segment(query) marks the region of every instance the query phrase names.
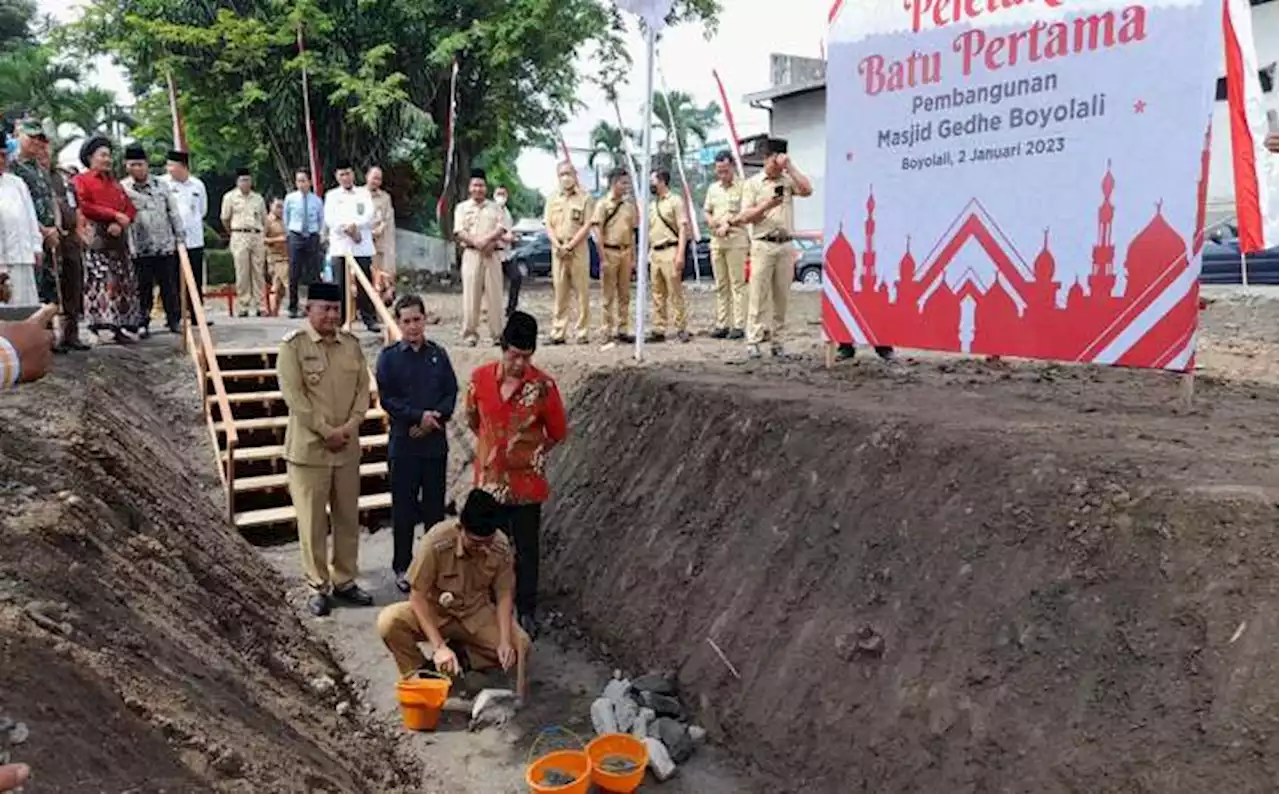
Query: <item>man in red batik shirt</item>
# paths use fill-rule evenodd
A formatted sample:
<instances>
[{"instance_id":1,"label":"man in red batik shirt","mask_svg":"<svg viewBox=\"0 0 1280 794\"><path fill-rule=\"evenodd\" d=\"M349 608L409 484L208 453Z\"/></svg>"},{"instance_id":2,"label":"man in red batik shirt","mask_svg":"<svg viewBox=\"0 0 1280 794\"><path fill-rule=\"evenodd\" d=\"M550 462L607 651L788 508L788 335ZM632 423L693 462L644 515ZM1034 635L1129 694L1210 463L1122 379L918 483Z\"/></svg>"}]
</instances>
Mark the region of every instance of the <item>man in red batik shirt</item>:
<instances>
[{"instance_id":1,"label":"man in red batik shirt","mask_svg":"<svg viewBox=\"0 0 1280 794\"><path fill-rule=\"evenodd\" d=\"M480 366L472 372L465 400L467 423L477 438L474 461L474 485L492 494L501 506L506 532L515 545L516 592L515 604L521 626L531 637L535 634L541 509L550 493L545 471L548 451L567 436L567 424L563 402L554 380L530 363L537 344L537 322L531 315L516 310L509 317L501 338L502 360Z\"/></svg>"}]
</instances>

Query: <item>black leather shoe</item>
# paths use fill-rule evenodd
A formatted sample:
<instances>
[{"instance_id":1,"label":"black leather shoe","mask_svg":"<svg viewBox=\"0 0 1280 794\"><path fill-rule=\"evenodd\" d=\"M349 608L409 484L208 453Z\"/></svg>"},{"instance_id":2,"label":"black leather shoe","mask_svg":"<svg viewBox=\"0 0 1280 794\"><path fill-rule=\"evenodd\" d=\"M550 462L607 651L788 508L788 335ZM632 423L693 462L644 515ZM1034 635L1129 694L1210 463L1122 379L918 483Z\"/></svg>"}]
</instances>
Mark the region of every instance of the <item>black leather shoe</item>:
<instances>
[{"instance_id":1,"label":"black leather shoe","mask_svg":"<svg viewBox=\"0 0 1280 794\"><path fill-rule=\"evenodd\" d=\"M329 597L325 593L316 592L308 599L307 606L309 612L316 617L323 617L329 615L332 607Z\"/></svg>"},{"instance_id":2,"label":"black leather shoe","mask_svg":"<svg viewBox=\"0 0 1280 794\"><path fill-rule=\"evenodd\" d=\"M724 328L716 328L710 333L710 337L716 339L725 339L729 337L730 331L728 328Z\"/></svg>"},{"instance_id":3,"label":"black leather shoe","mask_svg":"<svg viewBox=\"0 0 1280 794\"><path fill-rule=\"evenodd\" d=\"M406 593L410 592L411 587L410 583L405 572L395 572L395 582L396 586L401 592Z\"/></svg>"},{"instance_id":4,"label":"black leather shoe","mask_svg":"<svg viewBox=\"0 0 1280 794\"><path fill-rule=\"evenodd\" d=\"M736 328L729 331L727 338L731 340L741 340L745 338L745 334L744 329Z\"/></svg>"},{"instance_id":5,"label":"black leather shoe","mask_svg":"<svg viewBox=\"0 0 1280 794\"><path fill-rule=\"evenodd\" d=\"M333 598L355 606L371 606L375 603L372 595L353 583L341 589L335 589L333 592Z\"/></svg>"},{"instance_id":6,"label":"black leather shoe","mask_svg":"<svg viewBox=\"0 0 1280 794\"><path fill-rule=\"evenodd\" d=\"M677 333L677 338L679 342L683 343L687 343L691 341L692 337L690 333L686 331L681 331Z\"/></svg>"},{"instance_id":7,"label":"black leather shoe","mask_svg":"<svg viewBox=\"0 0 1280 794\"><path fill-rule=\"evenodd\" d=\"M652 333L652 332L646 335L646 343L664 343L666 338L665 333Z\"/></svg>"}]
</instances>

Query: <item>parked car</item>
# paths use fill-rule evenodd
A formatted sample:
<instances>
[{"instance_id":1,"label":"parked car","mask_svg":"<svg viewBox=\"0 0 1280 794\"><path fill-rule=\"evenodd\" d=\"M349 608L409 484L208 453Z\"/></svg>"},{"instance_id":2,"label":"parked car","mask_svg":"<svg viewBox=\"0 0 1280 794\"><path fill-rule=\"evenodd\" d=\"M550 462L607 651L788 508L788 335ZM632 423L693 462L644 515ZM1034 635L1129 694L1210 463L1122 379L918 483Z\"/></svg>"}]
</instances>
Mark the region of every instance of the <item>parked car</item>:
<instances>
[{"instance_id":1,"label":"parked car","mask_svg":"<svg viewBox=\"0 0 1280 794\"><path fill-rule=\"evenodd\" d=\"M1280 280L1280 249L1275 247L1246 255L1241 256L1239 240L1233 237L1224 237L1219 240L1206 239L1202 253L1200 280L1201 284L1243 284L1242 269L1247 273L1248 283L1252 285L1277 285Z\"/></svg>"},{"instance_id":2,"label":"parked car","mask_svg":"<svg viewBox=\"0 0 1280 794\"><path fill-rule=\"evenodd\" d=\"M797 252L795 263L795 281L809 286L822 285L823 250L822 241L799 237L792 240Z\"/></svg>"},{"instance_id":3,"label":"parked car","mask_svg":"<svg viewBox=\"0 0 1280 794\"><path fill-rule=\"evenodd\" d=\"M550 238L546 232L541 232L516 243L512 251L512 259L520 269L523 275L528 276L546 277L551 275L551 249ZM593 278L598 278L599 256L593 239L589 235L587 239L590 261L589 267Z\"/></svg>"}]
</instances>

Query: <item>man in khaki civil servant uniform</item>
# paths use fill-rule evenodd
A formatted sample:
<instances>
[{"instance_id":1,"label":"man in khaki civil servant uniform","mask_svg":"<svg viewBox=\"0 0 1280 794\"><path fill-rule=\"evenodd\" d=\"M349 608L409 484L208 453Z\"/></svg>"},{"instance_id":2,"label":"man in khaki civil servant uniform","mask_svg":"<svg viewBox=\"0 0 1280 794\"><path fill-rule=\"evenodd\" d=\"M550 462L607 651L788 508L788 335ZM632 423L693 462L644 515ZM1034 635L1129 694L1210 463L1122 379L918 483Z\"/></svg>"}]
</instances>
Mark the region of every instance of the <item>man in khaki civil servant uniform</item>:
<instances>
[{"instance_id":1,"label":"man in khaki civil servant uniform","mask_svg":"<svg viewBox=\"0 0 1280 794\"><path fill-rule=\"evenodd\" d=\"M230 236L230 248L235 266L238 313L239 317L257 316L262 305L265 286L266 251L264 234L267 208L261 195L252 190L252 179L248 168L238 168L237 173L236 188L226 193L222 201L220 217L223 226Z\"/></svg>"},{"instance_id":2,"label":"man in khaki civil servant uniform","mask_svg":"<svg viewBox=\"0 0 1280 794\"><path fill-rule=\"evenodd\" d=\"M785 325L790 285L794 279L794 196L807 197L813 193L811 182L788 158L786 140L770 138L767 142L767 153L763 169L745 183L742 197L743 209L729 224L736 227L753 225L750 251L752 274L749 288L747 340L749 357L758 358L761 354L760 345L768 331L772 355L781 356L785 353L779 336ZM771 299L773 310L771 324L765 325L764 312Z\"/></svg>"},{"instance_id":3,"label":"man in khaki civil servant uniform","mask_svg":"<svg viewBox=\"0 0 1280 794\"><path fill-rule=\"evenodd\" d=\"M490 344L497 345L500 341L503 321L502 304L502 269L498 247L508 230L504 226L505 211L494 202L488 199L486 175L482 169L473 169L468 187L470 200L459 205L455 211L454 238L462 246L463 316L462 339L471 347L478 343L478 329L482 305L487 313L486 322Z\"/></svg>"},{"instance_id":4,"label":"man in khaki civil servant uniform","mask_svg":"<svg viewBox=\"0 0 1280 794\"><path fill-rule=\"evenodd\" d=\"M630 304L631 280L635 265L635 233L638 223L638 210L629 194L631 189L630 178L625 169L614 169L609 176L609 191L606 197L596 204L592 217L592 223L601 257L600 279L603 298L601 331L606 341L613 339L624 342L634 341L631 331Z\"/></svg>"},{"instance_id":5,"label":"man in khaki civil servant uniform","mask_svg":"<svg viewBox=\"0 0 1280 794\"><path fill-rule=\"evenodd\" d=\"M586 240L590 227L590 196L579 186L573 165L566 161L559 164L557 171L560 189L548 199L544 218L552 249L552 270L554 297L554 313L550 338L551 344L564 344L568 328L570 291L577 295L578 315L575 327L575 340L583 344L588 340L590 316L589 280L589 251Z\"/></svg>"},{"instance_id":6,"label":"man in khaki civil servant uniform","mask_svg":"<svg viewBox=\"0 0 1280 794\"><path fill-rule=\"evenodd\" d=\"M647 341L658 342L665 341L670 307L679 342L689 342L691 337L687 329L687 310L683 280L683 269L686 245L690 236L690 227L682 198L670 189L670 171L664 168L654 170L651 179L651 186L655 197L649 206L650 272L653 328L647 336Z\"/></svg>"},{"instance_id":7,"label":"man in khaki civil servant uniform","mask_svg":"<svg viewBox=\"0 0 1280 794\"><path fill-rule=\"evenodd\" d=\"M715 326L711 334L712 338L741 340L745 337L747 298L745 269L749 240L745 228L732 226L730 222L742 209L743 182L737 179L731 155L727 150L716 154L714 167L717 180L708 187L704 204L704 211L707 223L712 232L711 245L712 268L715 282L716 314Z\"/></svg>"},{"instance_id":8,"label":"man in khaki civil servant uniform","mask_svg":"<svg viewBox=\"0 0 1280 794\"><path fill-rule=\"evenodd\" d=\"M332 597L360 607L373 604L373 598L357 585L361 445L358 432L370 403L370 379L365 357L356 336L340 328L341 290L333 283L316 283L308 288L305 324L287 335L279 347L276 372L289 413L284 455L287 465L289 490L296 514L305 578L314 591L307 607L317 617L330 613ZM332 556L329 549L330 529L332 533Z\"/></svg>"},{"instance_id":9,"label":"man in khaki civil servant uniform","mask_svg":"<svg viewBox=\"0 0 1280 794\"><path fill-rule=\"evenodd\" d=\"M513 620L514 578L512 543L500 529L504 524L502 512L493 495L477 488L471 491L459 516L434 525L420 541L409 571L410 600L383 608L378 617L378 632L393 656L402 677L423 669L454 675L464 667L450 643L464 650L473 670L481 670L498 666L507 671L529 647L530 638ZM432 658L429 662L418 647L424 641L432 646Z\"/></svg>"}]
</instances>

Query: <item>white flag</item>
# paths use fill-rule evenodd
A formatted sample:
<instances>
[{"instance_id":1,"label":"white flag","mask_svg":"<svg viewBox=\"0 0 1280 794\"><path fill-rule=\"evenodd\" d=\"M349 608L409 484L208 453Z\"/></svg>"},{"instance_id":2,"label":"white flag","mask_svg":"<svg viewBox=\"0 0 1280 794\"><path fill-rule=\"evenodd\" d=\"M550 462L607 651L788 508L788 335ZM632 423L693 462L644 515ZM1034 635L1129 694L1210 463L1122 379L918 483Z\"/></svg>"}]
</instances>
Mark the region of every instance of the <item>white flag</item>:
<instances>
[{"instance_id":1,"label":"white flag","mask_svg":"<svg viewBox=\"0 0 1280 794\"><path fill-rule=\"evenodd\" d=\"M674 0L615 0L617 7L633 14L644 20L645 24L656 32L664 27L666 18L673 8Z\"/></svg>"}]
</instances>

